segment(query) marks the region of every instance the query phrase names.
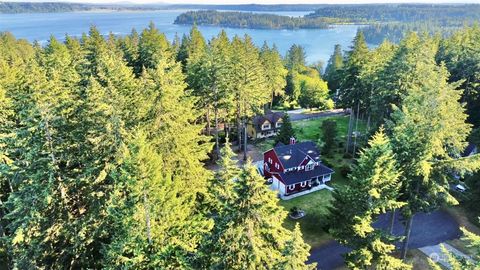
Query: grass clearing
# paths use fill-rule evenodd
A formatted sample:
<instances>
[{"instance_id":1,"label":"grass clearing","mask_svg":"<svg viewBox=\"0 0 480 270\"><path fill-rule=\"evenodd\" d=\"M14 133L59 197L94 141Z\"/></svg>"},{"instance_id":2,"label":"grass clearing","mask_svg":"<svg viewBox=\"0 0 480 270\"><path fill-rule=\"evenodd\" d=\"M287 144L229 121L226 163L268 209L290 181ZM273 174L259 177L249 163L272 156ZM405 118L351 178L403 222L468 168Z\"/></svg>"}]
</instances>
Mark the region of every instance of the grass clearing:
<instances>
[{"instance_id":1,"label":"grass clearing","mask_svg":"<svg viewBox=\"0 0 480 270\"><path fill-rule=\"evenodd\" d=\"M292 230L297 222L300 224L304 239L311 247L317 247L326 242L332 239L324 230L324 226L327 225L328 212L327 208L330 204L332 197L331 192L325 189L289 200L284 201L280 201L280 205L287 211L294 207L298 207L306 212L306 216L304 218L297 220L293 220L288 217L284 224L285 227Z\"/></svg>"}]
</instances>

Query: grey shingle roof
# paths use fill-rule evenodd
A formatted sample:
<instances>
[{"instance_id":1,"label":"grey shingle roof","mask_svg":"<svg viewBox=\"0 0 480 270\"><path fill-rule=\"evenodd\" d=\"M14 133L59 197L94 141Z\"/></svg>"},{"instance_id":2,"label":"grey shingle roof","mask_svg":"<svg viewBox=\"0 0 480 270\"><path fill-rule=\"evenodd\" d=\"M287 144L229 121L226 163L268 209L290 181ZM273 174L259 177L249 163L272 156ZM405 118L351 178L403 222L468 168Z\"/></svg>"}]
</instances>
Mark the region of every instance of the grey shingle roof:
<instances>
[{"instance_id":1,"label":"grey shingle roof","mask_svg":"<svg viewBox=\"0 0 480 270\"><path fill-rule=\"evenodd\" d=\"M310 141L302 142L291 145L278 146L274 148L275 153L282 163L285 169L294 167L299 166L302 161L304 160L307 155L316 161L320 161L320 155L318 150L315 144Z\"/></svg>"},{"instance_id":2,"label":"grey shingle roof","mask_svg":"<svg viewBox=\"0 0 480 270\"><path fill-rule=\"evenodd\" d=\"M279 174L279 175L282 179L286 185L290 185L309 180L312 178L319 176L330 174L334 172L333 170L329 168L322 164L315 166L314 170L306 171L302 170L300 171L284 172Z\"/></svg>"}]
</instances>

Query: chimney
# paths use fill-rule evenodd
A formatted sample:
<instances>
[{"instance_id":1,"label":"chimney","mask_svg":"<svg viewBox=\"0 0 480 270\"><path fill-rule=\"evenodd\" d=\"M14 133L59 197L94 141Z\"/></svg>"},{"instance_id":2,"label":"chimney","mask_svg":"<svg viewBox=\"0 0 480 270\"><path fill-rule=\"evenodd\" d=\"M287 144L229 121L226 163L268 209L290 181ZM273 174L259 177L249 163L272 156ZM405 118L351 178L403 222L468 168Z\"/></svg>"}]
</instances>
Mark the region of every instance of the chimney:
<instances>
[{"instance_id":1,"label":"chimney","mask_svg":"<svg viewBox=\"0 0 480 270\"><path fill-rule=\"evenodd\" d=\"M291 137L290 140L290 145L294 145L296 143L296 139L293 137Z\"/></svg>"}]
</instances>

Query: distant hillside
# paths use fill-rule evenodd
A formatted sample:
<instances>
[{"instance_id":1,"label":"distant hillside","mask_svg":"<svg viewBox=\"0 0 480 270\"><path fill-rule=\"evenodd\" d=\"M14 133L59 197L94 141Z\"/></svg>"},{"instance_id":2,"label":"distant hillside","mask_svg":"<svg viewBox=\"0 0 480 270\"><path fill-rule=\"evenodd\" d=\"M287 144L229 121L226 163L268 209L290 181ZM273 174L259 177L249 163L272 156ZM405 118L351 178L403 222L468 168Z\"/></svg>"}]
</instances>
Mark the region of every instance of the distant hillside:
<instances>
[{"instance_id":1,"label":"distant hillside","mask_svg":"<svg viewBox=\"0 0 480 270\"><path fill-rule=\"evenodd\" d=\"M66 12L82 11L103 10L159 10L170 10L179 9L196 10L200 9L207 10L220 10L243 11L269 12L290 11L311 11L311 12L326 5L310 5L306 4L294 5L260 5L256 4L234 5L218 5L184 4L146 4L142 5L128 4L89 4L53 2L0 2L0 13L43 13Z\"/></svg>"},{"instance_id":2,"label":"distant hillside","mask_svg":"<svg viewBox=\"0 0 480 270\"><path fill-rule=\"evenodd\" d=\"M31 13L54 12L61 12L84 11L90 10L92 9L91 5L84 4L68 3L45 2L45 3L20 2L19 2L0 2L0 13Z\"/></svg>"},{"instance_id":3,"label":"distant hillside","mask_svg":"<svg viewBox=\"0 0 480 270\"><path fill-rule=\"evenodd\" d=\"M349 23L351 20L347 20L324 18L318 18L296 17L284 16L272 14L263 14L247 12L241 12L205 10L198 11L189 11L179 15L173 23L178 24L190 25L194 24L201 25L210 25L224 27L262 29L305 29L314 28L323 29L328 28L330 24Z\"/></svg>"},{"instance_id":4,"label":"distant hillside","mask_svg":"<svg viewBox=\"0 0 480 270\"><path fill-rule=\"evenodd\" d=\"M119 10L117 11L126 10L156 10L160 9L160 6L127 5L123 5L113 4L110 5L106 4L90 4L74 3L52 2L0 2L0 13L45 13L68 12L82 11L105 10Z\"/></svg>"}]
</instances>

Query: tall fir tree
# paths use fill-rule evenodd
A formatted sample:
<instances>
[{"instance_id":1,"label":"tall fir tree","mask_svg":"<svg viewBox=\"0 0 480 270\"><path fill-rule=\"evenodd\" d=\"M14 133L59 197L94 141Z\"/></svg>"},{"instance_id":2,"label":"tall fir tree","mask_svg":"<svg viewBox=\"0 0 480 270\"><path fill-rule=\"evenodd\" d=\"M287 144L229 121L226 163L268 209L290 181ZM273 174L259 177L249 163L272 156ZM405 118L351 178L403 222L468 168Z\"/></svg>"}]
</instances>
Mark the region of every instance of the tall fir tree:
<instances>
[{"instance_id":1,"label":"tall fir tree","mask_svg":"<svg viewBox=\"0 0 480 270\"><path fill-rule=\"evenodd\" d=\"M266 79L266 85L271 95L270 108L272 108L275 97L282 96L284 95L284 88L286 85L286 78L288 71L284 65L280 54L274 45L271 49L266 42L265 42L260 51L260 59L264 68Z\"/></svg>"},{"instance_id":2,"label":"tall fir tree","mask_svg":"<svg viewBox=\"0 0 480 270\"><path fill-rule=\"evenodd\" d=\"M345 57L346 59L342 71L342 79L339 88L339 102L343 107L352 108L360 107L361 109L365 109L365 98L369 98L363 94L364 88L360 75L361 72L369 58L369 50L362 32L358 31L353 41L353 44L350 51L348 51Z\"/></svg>"},{"instance_id":3,"label":"tall fir tree","mask_svg":"<svg viewBox=\"0 0 480 270\"><path fill-rule=\"evenodd\" d=\"M331 90L332 94L336 94L336 92L339 88L340 87L341 75L341 71L343 67L343 64L344 60L342 51L341 46L340 44L336 44L334 48L334 52L328 61L325 71L324 77L328 84L330 90Z\"/></svg>"},{"instance_id":4,"label":"tall fir tree","mask_svg":"<svg viewBox=\"0 0 480 270\"><path fill-rule=\"evenodd\" d=\"M383 231L372 227L372 223L377 219L379 215L399 208L405 204L398 201L400 186L399 178L400 176L389 141L382 129L369 141L369 147L362 152L350 176L349 186L341 189L336 189L333 194L334 200L330 208L331 214L332 233L339 242L354 249L345 256L348 267L352 269L365 269L371 267L378 269L408 269L412 268L391 255L395 249L394 238Z\"/></svg>"},{"instance_id":5,"label":"tall fir tree","mask_svg":"<svg viewBox=\"0 0 480 270\"><path fill-rule=\"evenodd\" d=\"M302 234L300 229L300 225L296 222L293 232L291 232L291 238L287 240L285 244L285 248L282 252L283 258L279 264L274 269L291 270L312 270L317 268L316 263L310 264L305 264L308 259L310 247L303 242Z\"/></svg>"},{"instance_id":6,"label":"tall fir tree","mask_svg":"<svg viewBox=\"0 0 480 270\"><path fill-rule=\"evenodd\" d=\"M292 126L292 124L290 118L286 112L285 114L282 119L283 119L282 125L276 137L275 138L275 143L282 143L286 145L290 143L290 139L295 136L295 132Z\"/></svg>"},{"instance_id":7,"label":"tall fir tree","mask_svg":"<svg viewBox=\"0 0 480 270\"><path fill-rule=\"evenodd\" d=\"M235 99L238 142L242 142L243 130L246 125L247 118L262 110L261 109L265 104L269 102L270 98L270 93L264 91L265 87L265 77L263 68L258 51L250 36L246 35L243 39L237 36L233 39L232 44L233 55L232 58L232 74L234 75L232 79L234 101Z\"/></svg>"},{"instance_id":8,"label":"tall fir tree","mask_svg":"<svg viewBox=\"0 0 480 270\"><path fill-rule=\"evenodd\" d=\"M213 231L217 244L211 252L212 264L210 269L273 269L281 263L284 258L283 253L289 253L285 250L289 232L282 225L287 214L277 203L276 195L264 185L264 181L250 162L244 168L234 187L235 198L216 223ZM306 248L302 243L302 239L297 239L300 247L300 252L304 252ZM299 253L296 262L300 263L305 253Z\"/></svg>"},{"instance_id":9,"label":"tall fir tree","mask_svg":"<svg viewBox=\"0 0 480 270\"><path fill-rule=\"evenodd\" d=\"M452 171L457 172L461 175L467 172L476 171L480 166L480 156L475 156L468 158L457 158L466 146L466 140L471 130L471 125L466 123L467 116L465 110L459 102L461 92L456 90L459 84L451 84L447 82L448 72L443 65L437 66L433 60L435 54L431 53L430 58L415 64L416 72L415 76L404 82L405 90L401 107L394 108L392 119L388 124L389 131L392 135L392 145L402 172L402 198L407 203L402 212L407 219L405 234L402 252L402 258L406 257L413 218L417 212L429 212L443 205L457 203L456 199L449 194L449 183Z\"/></svg>"}]
</instances>

